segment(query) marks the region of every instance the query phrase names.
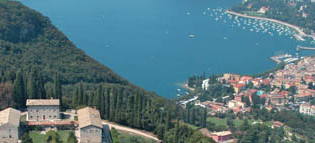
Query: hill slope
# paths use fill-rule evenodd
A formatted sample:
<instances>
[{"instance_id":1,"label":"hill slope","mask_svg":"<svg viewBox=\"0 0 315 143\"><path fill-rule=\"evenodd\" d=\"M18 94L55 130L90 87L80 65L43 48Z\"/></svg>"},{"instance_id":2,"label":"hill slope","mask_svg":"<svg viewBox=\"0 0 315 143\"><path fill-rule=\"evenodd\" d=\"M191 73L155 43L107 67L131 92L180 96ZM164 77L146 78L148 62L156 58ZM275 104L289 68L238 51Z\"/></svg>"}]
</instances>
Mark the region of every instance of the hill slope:
<instances>
[{"instance_id":1,"label":"hill slope","mask_svg":"<svg viewBox=\"0 0 315 143\"><path fill-rule=\"evenodd\" d=\"M57 71L61 74L63 83L66 84L72 84L80 81L94 83L99 83L103 82L127 85L127 81L113 72L113 71L89 57L81 50L75 47L75 45L63 34L55 27L51 23L49 19L17 2L10 2L6 0L0 0L0 62L0 68L6 70L14 71L21 68L28 68L25 66L37 66L43 73L45 80L52 80L52 74Z\"/></svg>"},{"instance_id":2,"label":"hill slope","mask_svg":"<svg viewBox=\"0 0 315 143\"><path fill-rule=\"evenodd\" d=\"M174 119L184 119L186 117L186 112L172 101L156 95L132 84L112 71L112 70L94 60L79 49L49 21L49 19L15 1L4 0L0 0L0 110L9 106L22 109L25 108L26 99L33 98L56 98L60 99L62 111L69 108L80 108L86 106L92 106L97 108L101 112L101 118L114 122L135 128L142 129L156 133L160 139L167 143L174 143L176 138L180 138L180 142L189 142L188 139L195 140L203 140L208 143L210 139L202 137L199 132L187 127L184 123L177 122L175 126Z\"/></svg>"}]
</instances>

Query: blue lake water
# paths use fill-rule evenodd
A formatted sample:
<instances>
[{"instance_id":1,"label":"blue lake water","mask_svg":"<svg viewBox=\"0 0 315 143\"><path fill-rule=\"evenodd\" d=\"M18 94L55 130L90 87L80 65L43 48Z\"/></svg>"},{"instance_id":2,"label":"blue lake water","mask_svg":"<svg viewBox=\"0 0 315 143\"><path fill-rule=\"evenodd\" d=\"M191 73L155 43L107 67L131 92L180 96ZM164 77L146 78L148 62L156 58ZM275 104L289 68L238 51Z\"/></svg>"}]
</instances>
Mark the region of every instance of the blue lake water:
<instances>
[{"instance_id":1,"label":"blue lake water","mask_svg":"<svg viewBox=\"0 0 315 143\"><path fill-rule=\"evenodd\" d=\"M44 15L49 17L53 23L73 41L77 47L82 49L89 55L115 71L130 81L148 90L154 91L162 96L170 98L176 97L177 89L186 81L189 76L199 74L203 72L209 73L222 73L226 72L243 73L257 73L262 72L275 66L274 62L270 60L270 57L278 53L289 53L294 54L297 44L305 44L282 34L280 37L276 32L272 37L270 34L259 32L251 32L249 26L236 26L234 18L230 19L225 15L220 18L221 13L213 10L219 8L225 9L240 2L239 0L131 0L20 0L25 4L31 8L39 11ZM190 38L189 34L194 34L196 38ZM304 52L301 54L311 54L315 52Z\"/></svg>"}]
</instances>

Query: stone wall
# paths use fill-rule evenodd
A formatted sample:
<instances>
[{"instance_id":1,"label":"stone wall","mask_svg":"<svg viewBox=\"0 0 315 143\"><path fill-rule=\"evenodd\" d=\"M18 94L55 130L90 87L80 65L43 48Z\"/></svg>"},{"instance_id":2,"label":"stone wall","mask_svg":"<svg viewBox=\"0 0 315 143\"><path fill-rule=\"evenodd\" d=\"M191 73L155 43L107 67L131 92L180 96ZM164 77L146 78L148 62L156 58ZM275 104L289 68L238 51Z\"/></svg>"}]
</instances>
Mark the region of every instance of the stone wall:
<instances>
[{"instance_id":1,"label":"stone wall","mask_svg":"<svg viewBox=\"0 0 315 143\"><path fill-rule=\"evenodd\" d=\"M9 138L14 139L18 139L18 134L19 136L18 129L19 128L11 126L6 124L3 125L1 125L0 128L0 139L11 139Z\"/></svg>"},{"instance_id":2,"label":"stone wall","mask_svg":"<svg viewBox=\"0 0 315 143\"><path fill-rule=\"evenodd\" d=\"M101 143L102 141L102 129L97 127L91 126L90 126L80 129L80 143Z\"/></svg>"},{"instance_id":3,"label":"stone wall","mask_svg":"<svg viewBox=\"0 0 315 143\"><path fill-rule=\"evenodd\" d=\"M39 121L52 120L56 120L60 119L60 115L59 106L31 106L27 107L28 112L28 116L27 117L28 121Z\"/></svg>"}]
</instances>

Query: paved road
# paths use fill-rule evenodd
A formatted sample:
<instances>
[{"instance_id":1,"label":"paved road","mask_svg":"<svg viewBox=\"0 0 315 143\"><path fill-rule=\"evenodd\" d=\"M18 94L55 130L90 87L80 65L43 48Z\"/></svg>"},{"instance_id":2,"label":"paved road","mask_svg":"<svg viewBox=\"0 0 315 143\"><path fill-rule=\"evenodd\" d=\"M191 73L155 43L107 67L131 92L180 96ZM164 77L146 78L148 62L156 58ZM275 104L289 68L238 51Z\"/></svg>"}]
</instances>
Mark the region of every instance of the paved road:
<instances>
[{"instance_id":1,"label":"paved road","mask_svg":"<svg viewBox=\"0 0 315 143\"><path fill-rule=\"evenodd\" d=\"M114 124L116 123L109 122L105 120L102 120L102 124L106 124L111 128L113 127L118 130L125 131L131 133L132 133L148 138L152 139L156 141L160 142L162 141L158 139L154 134L144 131L131 128L120 125Z\"/></svg>"},{"instance_id":2,"label":"paved road","mask_svg":"<svg viewBox=\"0 0 315 143\"><path fill-rule=\"evenodd\" d=\"M268 18L263 17L251 16L235 12L231 11L227 10L229 11L226 11L227 13L238 16L249 18L263 20L269 21L277 23L284 25L285 25L294 29L301 35L304 35L302 36L306 35L303 30L303 29L295 25L290 24L279 20Z\"/></svg>"}]
</instances>

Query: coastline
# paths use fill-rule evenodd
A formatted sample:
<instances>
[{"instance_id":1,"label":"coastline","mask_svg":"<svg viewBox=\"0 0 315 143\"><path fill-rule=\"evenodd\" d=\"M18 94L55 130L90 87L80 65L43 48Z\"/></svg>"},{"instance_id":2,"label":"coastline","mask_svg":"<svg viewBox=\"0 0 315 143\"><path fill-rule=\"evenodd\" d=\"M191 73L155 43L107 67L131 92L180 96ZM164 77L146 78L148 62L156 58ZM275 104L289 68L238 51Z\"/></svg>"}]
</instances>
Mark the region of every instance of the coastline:
<instances>
[{"instance_id":1,"label":"coastline","mask_svg":"<svg viewBox=\"0 0 315 143\"><path fill-rule=\"evenodd\" d=\"M188 90L192 91L196 90L195 89L188 86L188 83L185 83L183 87Z\"/></svg>"},{"instance_id":2,"label":"coastline","mask_svg":"<svg viewBox=\"0 0 315 143\"><path fill-rule=\"evenodd\" d=\"M273 22L287 26L293 29L299 33L299 35L304 36L308 35L307 34L303 32L303 29L295 25L290 24L279 20L268 18L253 16L251 16L235 12L228 10L227 9L226 13L237 16L248 18L262 20Z\"/></svg>"}]
</instances>

